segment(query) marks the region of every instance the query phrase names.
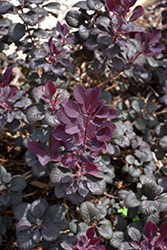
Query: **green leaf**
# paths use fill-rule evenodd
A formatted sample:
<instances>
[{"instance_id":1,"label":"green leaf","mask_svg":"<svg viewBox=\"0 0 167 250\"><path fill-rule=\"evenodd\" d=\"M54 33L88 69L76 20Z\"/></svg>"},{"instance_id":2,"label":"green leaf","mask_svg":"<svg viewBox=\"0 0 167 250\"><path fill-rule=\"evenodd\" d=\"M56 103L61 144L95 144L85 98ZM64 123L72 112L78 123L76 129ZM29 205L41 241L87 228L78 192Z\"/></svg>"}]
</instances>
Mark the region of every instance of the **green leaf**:
<instances>
[{"instance_id":1,"label":"green leaf","mask_svg":"<svg viewBox=\"0 0 167 250\"><path fill-rule=\"evenodd\" d=\"M129 217L128 216L128 208L126 207L122 208L117 209L117 212L122 214L121 215L125 218Z\"/></svg>"},{"instance_id":2,"label":"green leaf","mask_svg":"<svg viewBox=\"0 0 167 250\"><path fill-rule=\"evenodd\" d=\"M138 215L136 216L131 220L136 221L140 221L140 219Z\"/></svg>"}]
</instances>

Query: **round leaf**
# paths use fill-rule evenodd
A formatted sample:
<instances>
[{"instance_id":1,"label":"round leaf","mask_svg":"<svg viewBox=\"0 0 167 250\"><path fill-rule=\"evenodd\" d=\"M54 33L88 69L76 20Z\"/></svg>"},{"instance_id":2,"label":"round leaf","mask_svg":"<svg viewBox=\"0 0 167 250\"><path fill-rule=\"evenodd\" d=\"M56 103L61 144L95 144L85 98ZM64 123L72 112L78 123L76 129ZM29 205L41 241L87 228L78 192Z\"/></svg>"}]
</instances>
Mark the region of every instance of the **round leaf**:
<instances>
[{"instance_id":1,"label":"round leaf","mask_svg":"<svg viewBox=\"0 0 167 250\"><path fill-rule=\"evenodd\" d=\"M97 226L99 227L97 228L100 235L105 239L110 240L112 236L113 232L111 227L108 225L99 225L101 226Z\"/></svg>"},{"instance_id":2,"label":"round leaf","mask_svg":"<svg viewBox=\"0 0 167 250\"><path fill-rule=\"evenodd\" d=\"M103 2L99 0L87 0L87 4L90 9L93 10L100 10L103 6Z\"/></svg>"},{"instance_id":3,"label":"round leaf","mask_svg":"<svg viewBox=\"0 0 167 250\"><path fill-rule=\"evenodd\" d=\"M83 202L80 207L80 212L82 217L86 220L88 224L91 223L96 220L97 216L99 215L99 211L92 202L88 201L84 202Z\"/></svg>"},{"instance_id":4,"label":"round leaf","mask_svg":"<svg viewBox=\"0 0 167 250\"><path fill-rule=\"evenodd\" d=\"M125 206L128 207L136 207L140 205L140 201L135 193L131 192L129 192L126 196L124 200Z\"/></svg>"},{"instance_id":5,"label":"round leaf","mask_svg":"<svg viewBox=\"0 0 167 250\"><path fill-rule=\"evenodd\" d=\"M48 205L47 204L45 200L43 199L40 199L33 201L31 205L31 209L30 207L31 212L34 216L36 218L41 218L43 215Z\"/></svg>"},{"instance_id":6,"label":"round leaf","mask_svg":"<svg viewBox=\"0 0 167 250\"><path fill-rule=\"evenodd\" d=\"M37 13L33 11L30 11L26 13L27 14L22 13L19 15L22 20L27 24L31 26L33 26L37 24L38 22L38 14Z\"/></svg>"},{"instance_id":7,"label":"round leaf","mask_svg":"<svg viewBox=\"0 0 167 250\"><path fill-rule=\"evenodd\" d=\"M59 228L53 223L48 223L42 228L41 233L41 234L44 240L48 241L52 241L56 240L59 235Z\"/></svg>"},{"instance_id":8,"label":"round leaf","mask_svg":"<svg viewBox=\"0 0 167 250\"><path fill-rule=\"evenodd\" d=\"M27 182L26 181L23 177L18 175L19 176L13 176L13 177L10 184L10 190L13 191L22 191L27 186Z\"/></svg>"}]
</instances>

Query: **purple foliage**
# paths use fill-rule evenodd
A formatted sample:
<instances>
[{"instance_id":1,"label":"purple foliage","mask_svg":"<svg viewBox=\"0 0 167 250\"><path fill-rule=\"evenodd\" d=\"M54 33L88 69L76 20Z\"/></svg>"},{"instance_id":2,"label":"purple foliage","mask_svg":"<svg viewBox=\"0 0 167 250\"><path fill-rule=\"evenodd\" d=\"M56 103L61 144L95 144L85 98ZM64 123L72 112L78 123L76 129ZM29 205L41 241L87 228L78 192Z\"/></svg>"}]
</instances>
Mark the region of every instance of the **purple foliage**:
<instances>
[{"instance_id":1,"label":"purple foliage","mask_svg":"<svg viewBox=\"0 0 167 250\"><path fill-rule=\"evenodd\" d=\"M57 76L61 77L65 71L67 69L71 71L73 71L73 67L69 60L69 52L64 48L64 44L60 41L55 42L53 41L53 37L51 37L48 42L44 42L40 49L36 49L34 53L35 54L35 58L33 58L30 62L30 67L33 69L38 69L43 67L46 72L52 72Z\"/></svg>"},{"instance_id":2,"label":"purple foliage","mask_svg":"<svg viewBox=\"0 0 167 250\"><path fill-rule=\"evenodd\" d=\"M152 249L161 250L165 250L167 245L167 224L163 224L160 226L159 233L160 234L159 236L157 235L158 231L158 227L154 224L151 222L147 222L149 223L146 223L143 229L144 239L141 243L141 250L154 250Z\"/></svg>"},{"instance_id":3,"label":"purple foliage","mask_svg":"<svg viewBox=\"0 0 167 250\"><path fill-rule=\"evenodd\" d=\"M63 145L65 150L64 155L61 160L61 165L55 167L50 174L51 183L55 186L55 195L58 197L66 196L74 203L81 203L84 199L90 197L91 193L100 194L103 192L108 180L104 175L108 173L111 181L115 174L107 168L100 160L96 161L96 157L101 155L101 153L107 151L107 143L112 139L112 133L117 127L110 121L118 116L116 110L110 108L106 108L106 102L104 99L98 100L101 92L101 88L97 87L93 89L86 89L81 85L74 86L74 96L76 100L66 99L62 101L62 105L57 112L57 117L60 123L55 129L52 134L55 139L59 141L61 145ZM60 193L56 191L60 189Z\"/></svg>"},{"instance_id":4,"label":"purple foliage","mask_svg":"<svg viewBox=\"0 0 167 250\"><path fill-rule=\"evenodd\" d=\"M64 230L68 227L68 222L65 217L66 211L65 207L59 204L53 205L49 207L48 203L43 199L37 199L39 200L34 200L31 204L27 203L21 203L16 207L14 212L15 216L19 221L16 226L17 237L18 245L20 249L32 249L43 239L50 242L54 241L59 237L59 232Z\"/></svg>"},{"instance_id":5,"label":"purple foliage","mask_svg":"<svg viewBox=\"0 0 167 250\"><path fill-rule=\"evenodd\" d=\"M130 23L136 20L141 16L143 15L144 11L143 7L141 6L136 6L132 13L132 14L128 21L127 22L126 17L129 11L130 11L130 7L132 7L136 2L136 0L122 0L124 1L119 0L109 1L111 0L106 0L105 2L105 6L107 11L110 12L110 11L114 13L116 17L117 21L116 24L114 21L113 23L115 27L115 32L114 30L115 36L115 41L117 37L120 37L120 34L128 33L127 32L125 27L127 26L128 28L128 22Z\"/></svg>"},{"instance_id":6,"label":"purple foliage","mask_svg":"<svg viewBox=\"0 0 167 250\"><path fill-rule=\"evenodd\" d=\"M1 78L0 81L0 87L4 88L5 87L9 85L13 78L13 76L12 72L13 66L9 66L6 70L4 74L4 78L5 80L2 84Z\"/></svg>"},{"instance_id":7,"label":"purple foliage","mask_svg":"<svg viewBox=\"0 0 167 250\"><path fill-rule=\"evenodd\" d=\"M161 43L159 41L161 37L161 30L157 29L158 30L154 30L151 32L144 33L142 32L138 32L131 35L138 41L139 41L142 46L142 51L140 53L144 54L147 57L152 57L156 56L161 53L162 50L165 50L165 46Z\"/></svg>"},{"instance_id":8,"label":"purple foliage","mask_svg":"<svg viewBox=\"0 0 167 250\"><path fill-rule=\"evenodd\" d=\"M105 3L105 4L107 11L111 11L112 12L118 16L120 15L124 17L125 17L128 12L130 11L130 7L131 7L135 4L137 0L126 0L120 1L122 0L117 0L109 1L111 0L106 0Z\"/></svg>"},{"instance_id":9,"label":"purple foliage","mask_svg":"<svg viewBox=\"0 0 167 250\"><path fill-rule=\"evenodd\" d=\"M59 34L57 37L58 40L62 41L63 45L67 44L68 43L73 42L74 38L74 35L73 34L69 34L69 30L67 25L65 24L62 25L58 20L57 24L56 29Z\"/></svg>"},{"instance_id":10,"label":"purple foliage","mask_svg":"<svg viewBox=\"0 0 167 250\"><path fill-rule=\"evenodd\" d=\"M42 166L46 165L50 160L57 162L61 159L61 155L54 151L57 149L57 148L59 144L59 141L53 140L50 147L48 148L47 146L43 148L41 144L38 142L28 142L28 148L32 153L37 155L38 159Z\"/></svg>"},{"instance_id":11,"label":"purple foliage","mask_svg":"<svg viewBox=\"0 0 167 250\"><path fill-rule=\"evenodd\" d=\"M117 112L113 109L107 109L105 106L107 101L103 100L98 100L101 90L98 86L94 89L86 89L81 85L77 85L74 89L74 96L76 101L68 100L62 101L62 107L57 111L57 116L61 124L53 131L53 136L58 140L60 140L67 150L72 150L77 148L78 156L85 155L88 148L92 156L98 156L102 151L106 151L106 143L111 139L113 131L117 127L108 119L113 119L117 117ZM89 162L88 160L85 161Z\"/></svg>"},{"instance_id":12,"label":"purple foliage","mask_svg":"<svg viewBox=\"0 0 167 250\"><path fill-rule=\"evenodd\" d=\"M49 106L52 111L57 110L58 110L63 99L69 98L69 92L68 94L67 90L60 89L56 89L52 81L49 80L45 85L46 86L40 86L36 88L33 89L32 94L35 98L44 100L45 102L49 104Z\"/></svg>"},{"instance_id":13,"label":"purple foliage","mask_svg":"<svg viewBox=\"0 0 167 250\"><path fill-rule=\"evenodd\" d=\"M89 228L86 232L86 235L81 235L80 238L77 243L75 247L74 246L74 250L89 250L87 249L92 250L104 250L106 249L104 245L99 245L100 241L99 237L94 237L95 231L93 227Z\"/></svg>"},{"instance_id":14,"label":"purple foliage","mask_svg":"<svg viewBox=\"0 0 167 250\"><path fill-rule=\"evenodd\" d=\"M19 90L15 87L10 87L9 85L12 79L12 70L13 66L9 66L6 70L4 74L4 79L5 79L4 83L1 83L0 86L0 116L1 114L0 121L0 126L3 128L6 122L11 123L14 119L21 120L23 117L23 113L20 109L25 107L25 104L23 100L20 100L20 98L22 98L24 94L24 91Z\"/></svg>"}]
</instances>

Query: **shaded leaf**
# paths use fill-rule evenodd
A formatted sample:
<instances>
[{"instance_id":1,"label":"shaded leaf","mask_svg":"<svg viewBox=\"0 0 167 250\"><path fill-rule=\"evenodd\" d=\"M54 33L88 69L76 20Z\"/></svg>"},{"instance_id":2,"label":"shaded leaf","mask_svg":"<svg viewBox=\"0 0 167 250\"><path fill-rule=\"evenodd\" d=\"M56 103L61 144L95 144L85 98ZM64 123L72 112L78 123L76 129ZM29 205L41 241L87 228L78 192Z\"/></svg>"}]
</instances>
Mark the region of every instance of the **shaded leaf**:
<instances>
[{"instance_id":1,"label":"shaded leaf","mask_svg":"<svg viewBox=\"0 0 167 250\"><path fill-rule=\"evenodd\" d=\"M29 106L26 111L27 120L31 123L33 123L37 121L42 120L45 116L44 108L42 104L32 104L34 105Z\"/></svg>"},{"instance_id":2,"label":"shaded leaf","mask_svg":"<svg viewBox=\"0 0 167 250\"><path fill-rule=\"evenodd\" d=\"M124 200L125 206L128 207L136 207L140 205L140 201L138 196L134 193L133 192L129 192L126 196Z\"/></svg>"},{"instance_id":3,"label":"shaded leaf","mask_svg":"<svg viewBox=\"0 0 167 250\"><path fill-rule=\"evenodd\" d=\"M96 220L97 217L99 213L99 211L92 202L88 201L84 202L80 205L80 212L82 217L86 220L88 224L91 223Z\"/></svg>"},{"instance_id":4,"label":"shaded leaf","mask_svg":"<svg viewBox=\"0 0 167 250\"><path fill-rule=\"evenodd\" d=\"M105 239L110 240L112 236L113 232L111 226L107 225L103 225L103 224L97 227L97 228L100 235Z\"/></svg>"},{"instance_id":5,"label":"shaded leaf","mask_svg":"<svg viewBox=\"0 0 167 250\"><path fill-rule=\"evenodd\" d=\"M124 233L121 231L116 231L115 233L114 231L112 237L110 241L110 245L115 248L118 249L118 248L124 239Z\"/></svg>"},{"instance_id":6,"label":"shaded leaf","mask_svg":"<svg viewBox=\"0 0 167 250\"><path fill-rule=\"evenodd\" d=\"M27 24L31 26L33 26L37 24L38 22L38 15L37 13L33 11L30 11L26 13L27 14L21 13L19 15L19 17Z\"/></svg>"},{"instance_id":7,"label":"shaded leaf","mask_svg":"<svg viewBox=\"0 0 167 250\"><path fill-rule=\"evenodd\" d=\"M30 250L28 249L33 249L36 245L36 244L33 240L33 235L30 230L26 230L19 232L17 235L17 241L19 249Z\"/></svg>"},{"instance_id":8,"label":"shaded leaf","mask_svg":"<svg viewBox=\"0 0 167 250\"><path fill-rule=\"evenodd\" d=\"M30 207L31 212L34 216L36 218L41 218L43 215L48 205L47 204L45 200L43 199L40 199L33 201L31 205L31 209Z\"/></svg>"},{"instance_id":9,"label":"shaded leaf","mask_svg":"<svg viewBox=\"0 0 167 250\"><path fill-rule=\"evenodd\" d=\"M46 7L50 9L59 9L60 7L60 3L56 2L50 2L47 4L43 5L43 7Z\"/></svg>"},{"instance_id":10,"label":"shaded leaf","mask_svg":"<svg viewBox=\"0 0 167 250\"><path fill-rule=\"evenodd\" d=\"M10 190L13 191L22 191L27 185L27 183L25 179L21 176L17 175L16 177L16 175L14 176L13 177L10 184Z\"/></svg>"},{"instance_id":11,"label":"shaded leaf","mask_svg":"<svg viewBox=\"0 0 167 250\"><path fill-rule=\"evenodd\" d=\"M42 228L41 233L41 234L44 240L45 239L47 241L52 241L56 240L59 235L59 228L53 223L48 223Z\"/></svg>"},{"instance_id":12,"label":"shaded leaf","mask_svg":"<svg viewBox=\"0 0 167 250\"><path fill-rule=\"evenodd\" d=\"M116 226L117 230L120 231L126 232L127 230L127 223L124 217L120 215L117 215L116 222L117 223Z\"/></svg>"},{"instance_id":13,"label":"shaded leaf","mask_svg":"<svg viewBox=\"0 0 167 250\"><path fill-rule=\"evenodd\" d=\"M18 204L14 210L14 216L15 216L17 220L21 220L25 213L26 214L30 208L31 205L28 203L24 202L19 204Z\"/></svg>"},{"instance_id":14,"label":"shaded leaf","mask_svg":"<svg viewBox=\"0 0 167 250\"><path fill-rule=\"evenodd\" d=\"M6 14L6 13L13 5L11 2L7 1L0 1L0 15L5 14Z\"/></svg>"},{"instance_id":15,"label":"shaded leaf","mask_svg":"<svg viewBox=\"0 0 167 250\"><path fill-rule=\"evenodd\" d=\"M68 11L65 17L65 19L68 25L73 27L78 28L82 21L82 16L80 11L73 10L69 10L71 11Z\"/></svg>"},{"instance_id":16,"label":"shaded leaf","mask_svg":"<svg viewBox=\"0 0 167 250\"><path fill-rule=\"evenodd\" d=\"M11 40L15 42L19 41L25 34L25 28L24 24L16 23L12 24L9 28L8 35Z\"/></svg>"},{"instance_id":17,"label":"shaded leaf","mask_svg":"<svg viewBox=\"0 0 167 250\"><path fill-rule=\"evenodd\" d=\"M141 189L142 193L150 200L152 200L158 195L163 192L163 188L160 186L156 184L156 182L149 180L151 181L147 182L144 184L143 185Z\"/></svg>"},{"instance_id":18,"label":"shaded leaf","mask_svg":"<svg viewBox=\"0 0 167 250\"><path fill-rule=\"evenodd\" d=\"M128 234L131 238L131 239L135 241L140 242L141 236L141 234L139 230L133 227L129 227L128 230Z\"/></svg>"},{"instance_id":19,"label":"shaded leaf","mask_svg":"<svg viewBox=\"0 0 167 250\"><path fill-rule=\"evenodd\" d=\"M87 0L87 4L90 9L93 10L100 10L103 6L103 2L99 0Z\"/></svg>"}]
</instances>

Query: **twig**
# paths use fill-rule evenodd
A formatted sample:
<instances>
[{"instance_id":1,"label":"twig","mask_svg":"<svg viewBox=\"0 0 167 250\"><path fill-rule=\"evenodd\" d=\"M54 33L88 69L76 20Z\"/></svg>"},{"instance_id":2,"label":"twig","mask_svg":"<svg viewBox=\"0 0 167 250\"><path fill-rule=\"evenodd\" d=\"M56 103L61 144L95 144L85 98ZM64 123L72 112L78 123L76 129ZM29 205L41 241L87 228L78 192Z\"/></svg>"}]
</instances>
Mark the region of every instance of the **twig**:
<instances>
[{"instance_id":1,"label":"twig","mask_svg":"<svg viewBox=\"0 0 167 250\"><path fill-rule=\"evenodd\" d=\"M103 194L108 197L113 199L117 199L120 200L120 198L109 194L105 192Z\"/></svg>"}]
</instances>

